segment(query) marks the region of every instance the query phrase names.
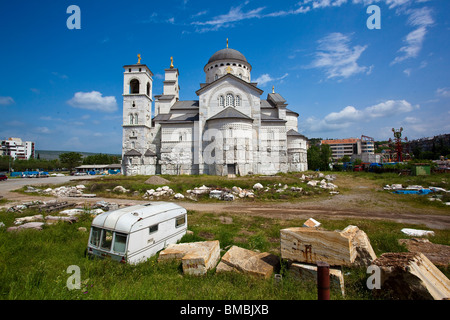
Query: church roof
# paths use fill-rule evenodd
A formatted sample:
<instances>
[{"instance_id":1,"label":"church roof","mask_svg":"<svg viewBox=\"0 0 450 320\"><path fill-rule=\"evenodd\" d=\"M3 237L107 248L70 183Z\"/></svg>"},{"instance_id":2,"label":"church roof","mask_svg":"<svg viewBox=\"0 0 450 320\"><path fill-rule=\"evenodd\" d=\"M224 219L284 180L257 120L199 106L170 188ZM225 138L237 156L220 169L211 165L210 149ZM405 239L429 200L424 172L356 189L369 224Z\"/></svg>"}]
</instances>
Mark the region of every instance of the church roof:
<instances>
[{"instance_id":1,"label":"church roof","mask_svg":"<svg viewBox=\"0 0 450 320\"><path fill-rule=\"evenodd\" d=\"M270 100L274 102L274 103L278 105L281 104L285 104L286 101L280 94L276 93L269 93L268 96L268 100Z\"/></svg>"},{"instance_id":2,"label":"church roof","mask_svg":"<svg viewBox=\"0 0 450 320\"><path fill-rule=\"evenodd\" d=\"M307 137L301 134L295 130L293 129L292 129L287 132L287 136L294 136L303 138L307 139Z\"/></svg>"},{"instance_id":3,"label":"church roof","mask_svg":"<svg viewBox=\"0 0 450 320\"><path fill-rule=\"evenodd\" d=\"M223 110L215 115L206 120L208 121L210 120L223 119L237 119L248 120L253 121L253 119L232 107L227 107L227 108Z\"/></svg>"},{"instance_id":4,"label":"church roof","mask_svg":"<svg viewBox=\"0 0 450 320\"><path fill-rule=\"evenodd\" d=\"M261 99L260 102L260 108L263 109L273 109L275 108L272 104L271 105L269 101Z\"/></svg>"},{"instance_id":5,"label":"church roof","mask_svg":"<svg viewBox=\"0 0 450 320\"><path fill-rule=\"evenodd\" d=\"M145 152L144 156L148 157L149 156L156 156L156 153L149 149Z\"/></svg>"},{"instance_id":6,"label":"church roof","mask_svg":"<svg viewBox=\"0 0 450 320\"><path fill-rule=\"evenodd\" d=\"M263 114L261 114L261 121L264 122L286 122L288 121L278 118Z\"/></svg>"},{"instance_id":7,"label":"church roof","mask_svg":"<svg viewBox=\"0 0 450 320\"><path fill-rule=\"evenodd\" d=\"M238 51L234 49L229 48L225 48L218 51L212 55L208 62L208 64L219 60L238 60L243 62L248 63L248 62L244 55Z\"/></svg>"},{"instance_id":8,"label":"church roof","mask_svg":"<svg viewBox=\"0 0 450 320\"><path fill-rule=\"evenodd\" d=\"M134 149L132 149L130 150L123 155L125 156L141 156L142 154L136 150Z\"/></svg>"},{"instance_id":9,"label":"church roof","mask_svg":"<svg viewBox=\"0 0 450 320\"><path fill-rule=\"evenodd\" d=\"M199 95L208 88L209 88L222 81L231 77L233 79L234 79L258 92L260 94L262 94L264 91L258 88L257 88L255 83L249 83L230 73L229 73L225 75L221 77L220 77L216 80L202 87L198 90L196 92L197 95Z\"/></svg>"},{"instance_id":10,"label":"church roof","mask_svg":"<svg viewBox=\"0 0 450 320\"><path fill-rule=\"evenodd\" d=\"M160 114L156 116L153 120L158 121L162 124L166 124L185 123L197 121L199 120L199 114L197 113L188 113L174 118L171 118L172 114Z\"/></svg>"},{"instance_id":11,"label":"church roof","mask_svg":"<svg viewBox=\"0 0 450 320\"><path fill-rule=\"evenodd\" d=\"M190 109L198 109L199 107L199 101L197 100L188 100L184 101L177 101L171 108L171 110L175 110Z\"/></svg>"},{"instance_id":12,"label":"church roof","mask_svg":"<svg viewBox=\"0 0 450 320\"><path fill-rule=\"evenodd\" d=\"M286 113L290 113L295 114L298 118L299 114L298 113L294 111L287 108L286 109Z\"/></svg>"}]
</instances>

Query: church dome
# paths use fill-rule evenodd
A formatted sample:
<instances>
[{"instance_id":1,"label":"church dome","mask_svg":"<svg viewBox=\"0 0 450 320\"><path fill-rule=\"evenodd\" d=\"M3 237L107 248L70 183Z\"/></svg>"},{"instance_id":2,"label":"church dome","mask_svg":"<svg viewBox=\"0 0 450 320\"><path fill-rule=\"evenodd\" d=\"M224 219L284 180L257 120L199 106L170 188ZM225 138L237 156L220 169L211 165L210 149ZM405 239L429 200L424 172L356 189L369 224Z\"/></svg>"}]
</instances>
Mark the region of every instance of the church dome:
<instances>
[{"instance_id":1,"label":"church dome","mask_svg":"<svg viewBox=\"0 0 450 320\"><path fill-rule=\"evenodd\" d=\"M234 49L229 48L225 48L218 51L212 55L208 62L208 64L219 60L236 60L248 63L247 60L243 54L238 51Z\"/></svg>"}]
</instances>

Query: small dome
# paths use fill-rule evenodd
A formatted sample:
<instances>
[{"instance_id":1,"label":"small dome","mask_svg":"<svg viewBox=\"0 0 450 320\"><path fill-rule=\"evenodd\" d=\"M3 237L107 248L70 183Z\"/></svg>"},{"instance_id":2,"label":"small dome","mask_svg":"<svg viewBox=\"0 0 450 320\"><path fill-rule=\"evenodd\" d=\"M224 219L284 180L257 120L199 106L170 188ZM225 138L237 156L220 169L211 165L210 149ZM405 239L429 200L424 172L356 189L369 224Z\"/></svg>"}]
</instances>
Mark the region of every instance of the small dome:
<instances>
[{"instance_id":1,"label":"small dome","mask_svg":"<svg viewBox=\"0 0 450 320\"><path fill-rule=\"evenodd\" d=\"M212 55L208 62L208 64L219 60L229 60L229 59L242 61L243 62L248 63L247 60L243 54L236 50L228 48L226 48L218 51Z\"/></svg>"}]
</instances>

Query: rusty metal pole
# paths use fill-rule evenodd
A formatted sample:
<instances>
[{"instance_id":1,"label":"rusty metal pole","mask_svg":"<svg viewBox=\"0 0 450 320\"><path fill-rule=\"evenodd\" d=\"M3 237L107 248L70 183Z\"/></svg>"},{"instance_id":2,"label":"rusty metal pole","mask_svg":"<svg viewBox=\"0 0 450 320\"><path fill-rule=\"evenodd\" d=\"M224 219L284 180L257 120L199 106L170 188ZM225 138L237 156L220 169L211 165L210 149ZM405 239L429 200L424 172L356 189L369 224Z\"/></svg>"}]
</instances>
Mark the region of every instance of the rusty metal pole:
<instances>
[{"instance_id":1,"label":"rusty metal pole","mask_svg":"<svg viewBox=\"0 0 450 320\"><path fill-rule=\"evenodd\" d=\"M318 261L317 264L317 282L318 296L318 300L330 300L330 282L329 269L330 267L328 263L320 261Z\"/></svg>"}]
</instances>

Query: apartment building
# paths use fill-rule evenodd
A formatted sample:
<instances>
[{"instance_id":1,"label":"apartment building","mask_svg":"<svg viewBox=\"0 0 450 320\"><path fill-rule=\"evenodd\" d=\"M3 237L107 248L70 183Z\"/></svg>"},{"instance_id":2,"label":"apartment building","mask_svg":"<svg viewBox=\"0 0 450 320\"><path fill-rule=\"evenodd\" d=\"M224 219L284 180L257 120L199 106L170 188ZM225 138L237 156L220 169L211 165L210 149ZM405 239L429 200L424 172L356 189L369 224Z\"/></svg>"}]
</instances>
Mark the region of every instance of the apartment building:
<instances>
[{"instance_id":1,"label":"apartment building","mask_svg":"<svg viewBox=\"0 0 450 320\"><path fill-rule=\"evenodd\" d=\"M27 160L31 158L34 158L35 154L35 143L30 141L24 141L20 138L12 138L12 137L5 140L1 140L0 155L5 156L9 156L14 159Z\"/></svg>"},{"instance_id":2,"label":"apartment building","mask_svg":"<svg viewBox=\"0 0 450 320\"><path fill-rule=\"evenodd\" d=\"M373 139L361 138L362 139L354 138L349 138L345 139L321 140L321 144L326 144L330 146L332 152L332 156L334 160L340 159L345 156L351 157L355 155L374 154L375 150L375 145Z\"/></svg>"}]
</instances>

